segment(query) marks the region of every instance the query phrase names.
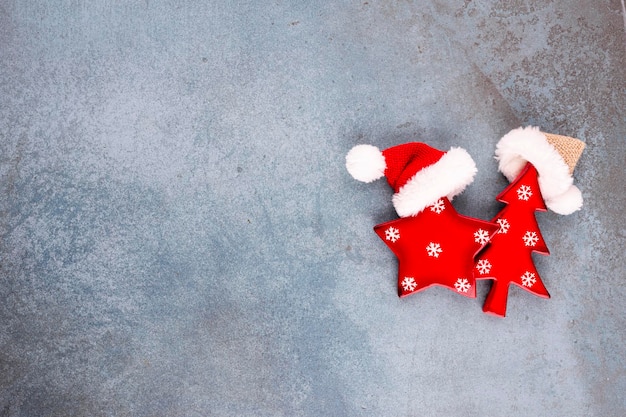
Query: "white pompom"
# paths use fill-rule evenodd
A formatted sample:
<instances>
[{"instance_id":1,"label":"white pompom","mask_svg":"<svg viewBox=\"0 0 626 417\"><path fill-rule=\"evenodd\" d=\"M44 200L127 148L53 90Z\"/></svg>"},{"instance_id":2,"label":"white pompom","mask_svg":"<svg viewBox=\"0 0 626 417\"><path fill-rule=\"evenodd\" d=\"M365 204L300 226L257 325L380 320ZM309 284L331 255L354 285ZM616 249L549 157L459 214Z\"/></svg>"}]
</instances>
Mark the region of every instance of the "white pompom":
<instances>
[{"instance_id":1,"label":"white pompom","mask_svg":"<svg viewBox=\"0 0 626 417\"><path fill-rule=\"evenodd\" d=\"M378 179L384 176L384 172L386 168L386 164L384 156L377 147L370 145L357 145L350 150L346 156L346 167L351 176L357 180L368 183Z\"/></svg>"},{"instance_id":2,"label":"white pompom","mask_svg":"<svg viewBox=\"0 0 626 417\"><path fill-rule=\"evenodd\" d=\"M583 204L583 199L580 190L572 184L566 192L550 199L546 201L546 206L555 213L563 215L567 215L579 210Z\"/></svg>"}]
</instances>

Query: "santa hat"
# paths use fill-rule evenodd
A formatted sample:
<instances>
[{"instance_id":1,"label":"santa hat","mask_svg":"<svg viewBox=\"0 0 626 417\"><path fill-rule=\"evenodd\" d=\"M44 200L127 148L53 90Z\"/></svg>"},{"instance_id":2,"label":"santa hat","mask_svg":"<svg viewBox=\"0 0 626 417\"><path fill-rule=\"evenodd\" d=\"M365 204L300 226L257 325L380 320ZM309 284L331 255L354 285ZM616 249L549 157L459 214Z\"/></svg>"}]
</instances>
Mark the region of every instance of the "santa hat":
<instances>
[{"instance_id":1,"label":"santa hat","mask_svg":"<svg viewBox=\"0 0 626 417\"><path fill-rule=\"evenodd\" d=\"M370 145L358 145L351 149L346 157L346 166L349 173L357 180L368 183L385 176L388 182L395 192L392 199L393 204L399 216L404 217L416 215L427 207L436 203L440 198L445 196L450 199L459 194L472 182L477 171L474 161L465 149L453 147L447 152L442 152L423 143L412 142L392 147L381 152L377 147Z\"/></svg>"},{"instance_id":2,"label":"santa hat","mask_svg":"<svg viewBox=\"0 0 626 417\"><path fill-rule=\"evenodd\" d=\"M538 171L538 181L546 206L556 213L564 215L570 214L580 209L583 203L581 192L573 183L572 173L585 146L584 142L574 138L541 132L538 127L520 127L509 132L498 142L495 153L499 164L499 170L506 176L509 181L513 181L529 161Z\"/></svg>"}]
</instances>

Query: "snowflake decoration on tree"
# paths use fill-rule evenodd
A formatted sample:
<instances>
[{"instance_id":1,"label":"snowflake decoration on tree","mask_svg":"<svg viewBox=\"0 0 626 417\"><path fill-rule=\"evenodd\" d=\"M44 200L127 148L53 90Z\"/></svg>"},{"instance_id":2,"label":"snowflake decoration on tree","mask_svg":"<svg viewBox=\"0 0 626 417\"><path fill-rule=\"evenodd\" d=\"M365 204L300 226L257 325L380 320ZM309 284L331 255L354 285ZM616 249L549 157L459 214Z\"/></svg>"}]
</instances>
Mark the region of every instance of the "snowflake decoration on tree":
<instances>
[{"instance_id":1,"label":"snowflake decoration on tree","mask_svg":"<svg viewBox=\"0 0 626 417\"><path fill-rule=\"evenodd\" d=\"M517 190L518 199L521 200L528 201L531 196L532 196L532 192L530 186L526 185L521 185Z\"/></svg>"},{"instance_id":2,"label":"snowflake decoration on tree","mask_svg":"<svg viewBox=\"0 0 626 417\"><path fill-rule=\"evenodd\" d=\"M480 229L478 229L474 234L474 239L476 243L482 244L486 244L489 240L489 234L486 230Z\"/></svg>"},{"instance_id":3,"label":"snowflake decoration on tree","mask_svg":"<svg viewBox=\"0 0 626 417\"><path fill-rule=\"evenodd\" d=\"M498 219L496 220L500 227L500 228L497 233L502 234L506 234L508 231L510 227L510 225L507 219Z\"/></svg>"},{"instance_id":4,"label":"snowflake decoration on tree","mask_svg":"<svg viewBox=\"0 0 626 417\"><path fill-rule=\"evenodd\" d=\"M401 284L404 291L414 291L417 286L417 282L416 284L414 277L406 277L402 280Z\"/></svg>"},{"instance_id":5,"label":"snowflake decoration on tree","mask_svg":"<svg viewBox=\"0 0 626 417\"><path fill-rule=\"evenodd\" d=\"M428 256L438 258L440 253L442 253L442 251L441 247L439 243L436 243L430 242L428 246L426 248L427 253L428 251Z\"/></svg>"},{"instance_id":6,"label":"snowflake decoration on tree","mask_svg":"<svg viewBox=\"0 0 626 417\"><path fill-rule=\"evenodd\" d=\"M436 202L436 203L431 206L430 205L430 210L436 213L436 214L440 214L445 208L444 202L443 199L441 199Z\"/></svg>"},{"instance_id":7,"label":"snowflake decoration on tree","mask_svg":"<svg viewBox=\"0 0 626 417\"><path fill-rule=\"evenodd\" d=\"M400 238L399 230L398 229L393 227L389 227L389 228L385 230L385 234L386 240L389 240L394 243Z\"/></svg>"},{"instance_id":8,"label":"snowflake decoration on tree","mask_svg":"<svg viewBox=\"0 0 626 417\"><path fill-rule=\"evenodd\" d=\"M522 239L524 240L525 246L534 246L536 245L538 241L538 237L536 232L531 231L527 231L524 235Z\"/></svg>"},{"instance_id":9,"label":"snowflake decoration on tree","mask_svg":"<svg viewBox=\"0 0 626 417\"><path fill-rule=\"evenodd\" d=\"M526 287L531 287L534 285L536 281L535 274L528 271L527 271L521 276L522 284Z\"/></svg>"},{"instance_id":10,"label":"snowflake decoration on tree","mask_svg":"<svg viewBox=\"0 0 626 417\"><path fill-rule=\"evenodd\" d=\"M458 278L455 284L454 285L457 291L467 293L471 286L469 283L468 279L464 278Z\"/></svg>"},{"instance_id":11,"label":"snowflake decoration on tree","mask_svg":"<svg viewBox=\"0 0 626 417\"><path fill-rule=\"evenodd\" d=\"M477 262L476 267L480 274L486 274L490 272L492 266L490 262L486 259L482 259Z\"/></svg>"}]
</instances>

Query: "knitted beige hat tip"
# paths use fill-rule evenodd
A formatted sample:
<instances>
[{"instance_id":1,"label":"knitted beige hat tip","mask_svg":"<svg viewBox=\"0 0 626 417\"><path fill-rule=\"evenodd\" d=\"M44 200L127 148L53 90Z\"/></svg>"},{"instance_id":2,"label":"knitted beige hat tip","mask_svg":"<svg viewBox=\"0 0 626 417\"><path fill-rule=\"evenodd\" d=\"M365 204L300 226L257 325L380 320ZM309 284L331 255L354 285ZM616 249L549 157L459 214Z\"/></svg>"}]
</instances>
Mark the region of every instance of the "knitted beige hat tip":
<instances>
[{"instance_id":1,"label":"knitted beige hat tip","mask_svg":"<svg viewBox=\"0 0 626 417\"><path fill-rule=\"evenodd\" d=\"M584 142L578 139L571 137L542 132L545 136L548 143L555 148L569 168L569 174L572 175L580 157L586 145Z\"/></svg>"}]
</instances>

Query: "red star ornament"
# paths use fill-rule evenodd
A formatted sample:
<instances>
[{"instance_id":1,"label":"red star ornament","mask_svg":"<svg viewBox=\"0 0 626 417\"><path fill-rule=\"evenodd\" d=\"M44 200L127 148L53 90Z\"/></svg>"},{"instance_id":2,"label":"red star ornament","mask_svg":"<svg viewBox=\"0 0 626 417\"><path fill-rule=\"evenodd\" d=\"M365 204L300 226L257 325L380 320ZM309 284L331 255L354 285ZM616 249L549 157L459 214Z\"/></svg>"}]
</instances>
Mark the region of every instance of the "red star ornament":
<instances>
[{"instance_id":1,"label":"red star ornament","mask_svg":"<svg viewBox=\"0 0 626 417\"><path fill-rule=\"evenodd\" d=\"M402 218L377 225L373 228L377 234L394 253L399 260L398 283L398 292L401 298L434 285L443 286L467 297L476 298L475 280L473 274L475 263L474 258L496 233L499 228L498 224L468 217L458 214L447 198L444 197L415 216Z\"/></svg>"},{"instance_id":2,"label":"red star ornament","mask_svg":"<svg viewBox=\"0 0 626 417\"><path fill-rule=\"evenodd\" d=\"M497 200L507 204L496 216L492 221L496 222L500 225L500 229L492 239L489 246L481 253L475 267L475 279L494 279L492 286L485 301L483 311L496 316L505 317L506 311L509 285L514 284L542 298L549 298L550 296L539 275L531 256L534 251L547 256L549 252L534 215L534 211L547 211L538 182L538 173L534 166L528 163L515 180L496 197Z\"/></svg>"}]
</instances>

